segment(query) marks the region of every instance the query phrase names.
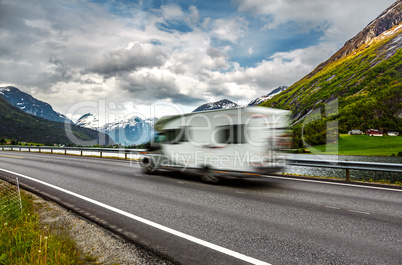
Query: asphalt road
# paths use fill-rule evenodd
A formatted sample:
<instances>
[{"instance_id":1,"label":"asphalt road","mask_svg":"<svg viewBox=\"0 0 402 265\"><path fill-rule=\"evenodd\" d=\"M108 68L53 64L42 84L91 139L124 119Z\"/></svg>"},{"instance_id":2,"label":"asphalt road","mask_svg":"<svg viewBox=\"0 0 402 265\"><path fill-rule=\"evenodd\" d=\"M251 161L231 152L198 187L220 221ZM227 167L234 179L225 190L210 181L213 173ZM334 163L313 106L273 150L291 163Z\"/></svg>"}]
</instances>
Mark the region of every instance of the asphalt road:
<instances>
[{"instance_id":1,"label":"asphalt road","mask_svg":"<svg viewBox=\"0 0 402 265\"><path fill-rule=\"evenodd\" d=\"M273 177L238 180L229 179L218 185L205 184L196 177L178 173L164 173L153 175L141 174L138 163L119 160L19 152L1 151L0 156L0 170L6 170L20 174L19 179L21 184L58 202L92 220L121 234L140 245L174 262L184 264L296 264L402 264L402 189L368 187Z\"/></svg>"}]
</instances>

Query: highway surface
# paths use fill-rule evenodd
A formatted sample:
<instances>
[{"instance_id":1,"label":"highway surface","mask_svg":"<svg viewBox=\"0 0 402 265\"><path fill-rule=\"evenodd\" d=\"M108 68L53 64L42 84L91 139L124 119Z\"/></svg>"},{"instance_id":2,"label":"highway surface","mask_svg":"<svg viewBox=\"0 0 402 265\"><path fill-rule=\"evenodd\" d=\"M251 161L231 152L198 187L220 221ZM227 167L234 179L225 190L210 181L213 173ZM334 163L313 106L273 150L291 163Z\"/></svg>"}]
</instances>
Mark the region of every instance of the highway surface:
<instances>
[{"instance_id":1,"label":"highway surface","mask_svg":"<svg viewBox=\"0 0 402 265\"><path fill-rule=\"evenodd\" d=\"M270 176L245 180L226 180L220 185L205 184L196 177L178 173L160 173L153 175L142 175L138 163L120 160L31 153L1 151L0 156L0 173L18 174L20 183L30 189L41 193L90 219L118 233L169 260L179 264L389 264L402 264L402 188L381 188L293 179L284 177Z\"/></svg>"}]
</instances>

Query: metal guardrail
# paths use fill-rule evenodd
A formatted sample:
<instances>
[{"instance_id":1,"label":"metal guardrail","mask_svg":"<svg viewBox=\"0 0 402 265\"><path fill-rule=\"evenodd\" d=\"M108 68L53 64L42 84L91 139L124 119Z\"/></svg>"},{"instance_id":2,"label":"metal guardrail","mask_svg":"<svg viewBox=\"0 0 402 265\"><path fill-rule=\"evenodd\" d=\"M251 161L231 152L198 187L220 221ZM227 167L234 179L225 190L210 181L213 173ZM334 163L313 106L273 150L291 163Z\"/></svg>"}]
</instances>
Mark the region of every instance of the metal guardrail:
<instances>
[{"instance_id":1,"label":"metal guardrail","mask_svg":"<svg viewBox=\"0 0 402 265\"><path fill-rule=\"evenodd\" d=\"M391 172L402 173L402 164L390 163L361 162L355 161L347 161L325 160L320 160L298 159L287 159L287 165L296 166L319 167L333 168L338 169L342 169L346 170L346 181L350 181L350 169L357 170L378 171Z\"/></svg>"},{"instance_id":2,"label":"metal guardrail","mask_svg":"<svg viewBox=\"0 0 402 265\"><path fill-rule=\"evenodd\" d=\"M38 150L39 153L49 149L51 154L55 150L64 150L64 154L67 155L69 151L75 151L80 152L80 156L84 156L84 152L99 152L100 157L103 157L103 153L113 153L124 154L127 161L128 157L128 154L136 154L138 155L148 150L144 149L137 149L115 148L101 148L79 147L70 147L48 146L29 146L9 145L1 145L0 150L20 151L24 150L28 150L29 153L32 150Z\"/></svg>"},{"instance_id":3,"label":"metal guardrail","mask_svg":"<svg viewBox=\"0 0 402 265\"><path fill-rule=\"evenodd\" d=\"M352 161L320 160L294 159L288 159L287 162L288 165L297 166L321 167L333 168L344 169L365 170L374 171L382 171L402 173L402 164L390 163L385 163L363 162Z\"/></svg>"},{"instance_id":4,"label":"metal guardrail","mask_svg":"<svg viewBox=\"0 0 402 265\"><path fill-rule=\"evenodd\" d=\"M384 163L367 162L347 161L325 160L295 159L289 158L286 165L295 166L320 167L342 169L346 170L346 181L350 181L350 170L361 170L376 171L391 172L402 173L402 164ZM64 150L64 154L68 154L67 151L79 151L81 156L83 156L85 152L99 152L101 158L103 152L108 153L116 153L125 154L125 160L128 154L135 154L140 155L148 151L145 149L137 149L115 148L100 148L78 147L68 147L46 146L34 146L2 145L0 147L1 150L9 150L13 151L16 150L20 151L27 148L30 153L31 149L40 151L43 150L50 150L50 153L53 153L53 150Z\"/></svg>"}]
</instances>

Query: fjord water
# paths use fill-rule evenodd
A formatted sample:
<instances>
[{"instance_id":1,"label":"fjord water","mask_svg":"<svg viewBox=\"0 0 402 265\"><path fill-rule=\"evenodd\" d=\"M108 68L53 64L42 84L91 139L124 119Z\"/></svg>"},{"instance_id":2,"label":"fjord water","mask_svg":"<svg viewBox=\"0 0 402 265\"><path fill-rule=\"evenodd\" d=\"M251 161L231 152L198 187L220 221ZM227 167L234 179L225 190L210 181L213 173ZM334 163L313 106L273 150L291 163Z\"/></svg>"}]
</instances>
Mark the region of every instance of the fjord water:
<instances>
[{"instance_id":1,"label":"fjord water","mask_svg":"<svg viewBox=\"0 0 402 265\"><path fill-rule=\"evenodd\" d=\"M340 161L354 161L365 162L388 163L402 164L402 157L394 156L357 156L335 155L326 155L304 154L294 154L288 156L295 159L306 159ZM336 169L316 167L292 166L287 166L282 172L284 173L311 176L334 177L341 178L345 179L346 175L346 171L342 169ZM375 181L384 180L388 180L392 183L398 181L402 182L402 173L381 172L375 171L350 170L350 176L351 180L361 180L368 181L371 179Z\"/></svg>"}]
</instances>

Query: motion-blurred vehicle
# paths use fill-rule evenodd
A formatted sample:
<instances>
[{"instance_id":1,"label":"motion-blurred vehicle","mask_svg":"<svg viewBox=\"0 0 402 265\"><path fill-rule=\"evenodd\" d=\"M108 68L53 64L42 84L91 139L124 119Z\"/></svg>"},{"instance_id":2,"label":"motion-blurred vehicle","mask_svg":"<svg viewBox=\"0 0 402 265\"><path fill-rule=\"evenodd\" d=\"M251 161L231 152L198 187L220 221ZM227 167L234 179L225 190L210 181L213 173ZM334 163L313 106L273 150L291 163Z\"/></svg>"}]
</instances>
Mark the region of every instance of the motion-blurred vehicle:
<instances>
[{"instance_id":1,"label":"motion-blurred vehicle","mask_svg":"<svg viewBox=\"0 0 402 265\"><path fill-rule=\"evenodd\" d=\"M285 155L282 151L289 148L291 144L291 134L289 128L290 111L261 107L247 107L243 108L226 109L198 112L164 117L158 120L155 124L156 135L152 142L148 152L141 161L143 172L149 174L159 169L172 170L185 170L199 173L204 181L211 182L218 182L220 177L225 176L237 177L241 178L276 172L282 169L285 165Z\"/></svg>"}]
</instances>

